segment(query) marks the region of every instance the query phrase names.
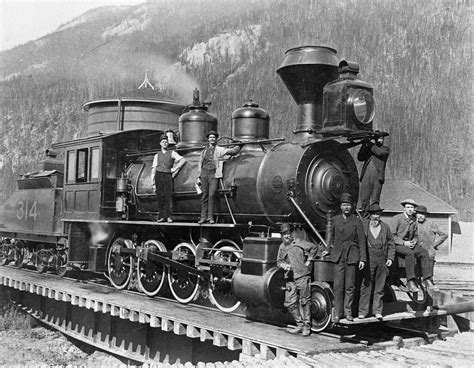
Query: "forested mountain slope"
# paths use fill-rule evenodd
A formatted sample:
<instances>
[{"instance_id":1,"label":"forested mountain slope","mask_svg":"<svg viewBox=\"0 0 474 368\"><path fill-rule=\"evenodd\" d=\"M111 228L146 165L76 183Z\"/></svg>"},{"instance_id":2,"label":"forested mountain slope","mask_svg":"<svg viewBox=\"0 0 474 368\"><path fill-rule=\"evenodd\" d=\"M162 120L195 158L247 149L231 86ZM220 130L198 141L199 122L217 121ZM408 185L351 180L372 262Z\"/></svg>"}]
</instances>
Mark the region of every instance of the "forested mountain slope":
<instances>
[{"instance_id":1,"label":"forested mountain slope","mask_svg":"<svg viewBox=\"0 0 474 368\"><path fill-rule=\"evenodd\" d=\"M337 49L339 58L358 62L361 67L360 78L374 85L377 102L376 128L391 132L388 142L392 149L387 172L388 177L410 179L437 195L461 211L461 220L472 220L473 190L471 112L472 89L471 0L390 1L382 0L161 0L131 7L103 7L88 12L41 39L0 53L0 108L3 143L0 147L0 168L3 178L0 200L14 189L17 174L33 170L51 143L80 137L85 131L81 105L84 101L134 89L141 83L146 69L153 84L180 101L191 103L192 90L198 86L204 99L212 101L211 111L218 116L222 134L230 134L230 113L249 99L256 101L271 114L271 136L289 136L295 125L296 106L276 72L288 48L303 45L326 45Z\"/></svg>"}]
</instances>

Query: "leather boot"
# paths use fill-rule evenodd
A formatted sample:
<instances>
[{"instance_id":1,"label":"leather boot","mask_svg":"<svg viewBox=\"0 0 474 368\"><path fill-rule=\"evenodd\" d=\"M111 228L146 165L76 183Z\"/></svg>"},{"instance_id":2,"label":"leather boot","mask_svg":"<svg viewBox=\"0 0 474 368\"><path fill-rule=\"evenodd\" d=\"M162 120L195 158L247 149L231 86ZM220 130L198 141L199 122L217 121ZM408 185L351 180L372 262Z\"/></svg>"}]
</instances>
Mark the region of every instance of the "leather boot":
<instances>
[{"instance_id":1,"label":"leather boot","mask_svg":"<svg viewBox=\"0 0 474 368\"><path fill-rule=\"evenodd\" d=\"M418 287L417 287L415 282L413 280L409 280L407 283L408 289L411 292L417 292L419 291Z\"/></svg>"},{"instance_id":2,"label":"leather boot","mask_svg":"<svg viewBox=\"0 0 474 368\"><path fill-rule=\"evenodd\" d=\"M434 284L432 280L432 278L426 278L428 279L424 280L425 285L429 288L434 288L435 285Z\"/></svg>"},{"instance_id":3,"label":"leather boot","mask_svg":"<svg viewBox=\"0 0 474 368\"><path fill-rule=\"evenodd\" d=\"M302 335L305 336L309 336L311 333L310 327L311 323L311 302L308 301L305 305L302 305L302 314L303 326Z\"/></svg>"},{"instance_id":4,"label":"leather boot","mask_svg":"<svg viewBox=\"0 0 474 368\"><path fill-rule=\"evenodd\" d=\"M303 322L299 309L299 307L295 306L297 307L292 307L288 308L288 312L291 314L294 319L296 323L296 327L288 327L286 330L288 333L295 334L301 333L303 330Z\"/></svg>"},{"instance_id":5,"label":"leather boot","mask_svg":"<svg viewBox=\"0 0 474 368\"><path fill-rule=\"evenodd\" d=\"M305 337L310 335L311 333L311 331L310 326L309 326L305 324L304 326L303 324L302 331L302 335Z\"/></svg>"}]
</instances>

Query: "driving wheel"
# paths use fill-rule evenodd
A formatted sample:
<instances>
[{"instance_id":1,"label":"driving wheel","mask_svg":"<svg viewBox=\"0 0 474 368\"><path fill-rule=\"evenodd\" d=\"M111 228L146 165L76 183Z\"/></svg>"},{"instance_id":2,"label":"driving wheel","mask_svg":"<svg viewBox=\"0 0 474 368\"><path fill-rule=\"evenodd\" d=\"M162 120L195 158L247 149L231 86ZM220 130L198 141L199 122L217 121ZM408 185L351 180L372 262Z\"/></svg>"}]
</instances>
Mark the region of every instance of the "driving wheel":
<instances>
[{"instance_id":1,"label":"driving wheel","mask_svg":"<svg viewBox=\"0 0 474 368\"><path fill-rule=\"evenodd\" d=\"M165 283L166 277L166 268L162 263L147 259L144 257L138 257L137 262L137 277L139 285L144 293L149 296L155 296L161 291ZM149 240L144 243L143 247L145 250L146 254L157 252L167 252L166 248L164 244L156 240Z\"/></svg>"},{"instance_id":2,"label":"driving wheel","mask_svg":"<svg viewBox=\"0 0 474 368\"><path fill-rule=\"evenodd\" d=\"M171 292L175 299L181 303L185 304L190 302L197 296L199 289L199 276L191 274L186 270L176 267L170 266L168 276L169 283ZM173 259L177 260L181 263L185 265L194 267L196 252L196 247L192 244L183 242L177 245L173 250L174 255Z\"/></svg>"},{"instance_id":3,"label":"driving wheel","mask_svg":"<svg viewBox=\"0 0 474 368\"><path fill-rule=\"evenodd\" d=\"M107 266L109 278L113 286L118 289L122 289L126 288L130 281L132 275L134 263L133 256L133 252L129 251L133 249L133 244L131 240L122 238L117 238L112 245L108 253L107 262Z\"/></svg>"},{"instance_id":4,"label":"driving wheel","mask_svg":"<svg viewBox=\"0 0 474 368\"><path fill-rule=\"evenodd\" d=\"M211 262L214 261L218 263L214 264L211 264L211 270L212 278L209 293L210 301L220 310L227 313L233 312L239 307L241 303L232 293L231 284L232 275L240 264L240 260L242 256L242 252L236 243L231 240L226 239L222 239L214 245L211 255Z\"/></svg>"}]
</instances>

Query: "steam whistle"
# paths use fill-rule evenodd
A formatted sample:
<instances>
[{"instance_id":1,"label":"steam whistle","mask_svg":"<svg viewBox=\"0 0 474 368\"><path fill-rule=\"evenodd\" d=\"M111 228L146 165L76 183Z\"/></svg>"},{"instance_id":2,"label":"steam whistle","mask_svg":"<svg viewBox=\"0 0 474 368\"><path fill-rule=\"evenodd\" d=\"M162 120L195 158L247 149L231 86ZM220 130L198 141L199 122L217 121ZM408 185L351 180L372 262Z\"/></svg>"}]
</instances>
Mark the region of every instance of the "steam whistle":
<instances>
[{"instance_id":1,"label":"steam whistle","mask_svg":"<svg viewBox=\"0 0 474 368\"><path fill-rule=\"evenodd\" d=\"M121 214L121 218L125 220L128 219L128 207L127 203L128 183L128 179L126 175L122 173L121 177L116 179L116 212Z\"/></svg>"},{"instance_id":2,"label":"steam whistle","mask_svg":"<svg viewBox=\"0 0 474 368\"><path fill-rule=\"evenodd\" d=\"M171 130L167 130L165 133L168 139L168 143L173 146L176 145L177 142L176 141L174 132Z\"/></svg>"}]
</instances>

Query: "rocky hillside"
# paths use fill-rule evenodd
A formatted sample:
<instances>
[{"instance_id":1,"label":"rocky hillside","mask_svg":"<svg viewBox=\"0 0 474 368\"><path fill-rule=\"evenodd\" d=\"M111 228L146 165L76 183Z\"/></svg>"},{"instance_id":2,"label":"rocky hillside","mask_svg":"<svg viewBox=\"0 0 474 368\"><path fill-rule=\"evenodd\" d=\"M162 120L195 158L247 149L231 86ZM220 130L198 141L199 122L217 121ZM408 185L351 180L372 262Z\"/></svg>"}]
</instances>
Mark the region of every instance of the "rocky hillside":
<instances>
[{"instance_id":1,"label":"rocky hillside","mask_svg":"<svg viewBox=\"0 0 474 368\"><path fill-rule=\"evenodd\" d=\"M92 10L62 26L56 32L0 54L0 108L3 143L0 147L0 170L4 178L0 186L0 198L14 190L17 173L33 170L51 142L73 139L84 134L81 105L84 101L133 89L140 85L146 70L152 83L173 98L190 104L193 89L198 86L204 99L212 101L211 111L219 117L221 133L230 133L230 116L233 110L251 98L271 113L271 136L289 136L295 124L295 103L275 73L288 48L306 44L331 46L338 50L338 56L361 64L361 78L374 85L377 99L377 128L389 131L391 135L388 141L392 149L388 165L388 177L411 179L459 209L463 220L472 220L473 188L471 122L471 53L470 0L434 0L429 2L370 0L239 0L160 0L134 6L109 6Z\"/></svg>"}]
</instances>

